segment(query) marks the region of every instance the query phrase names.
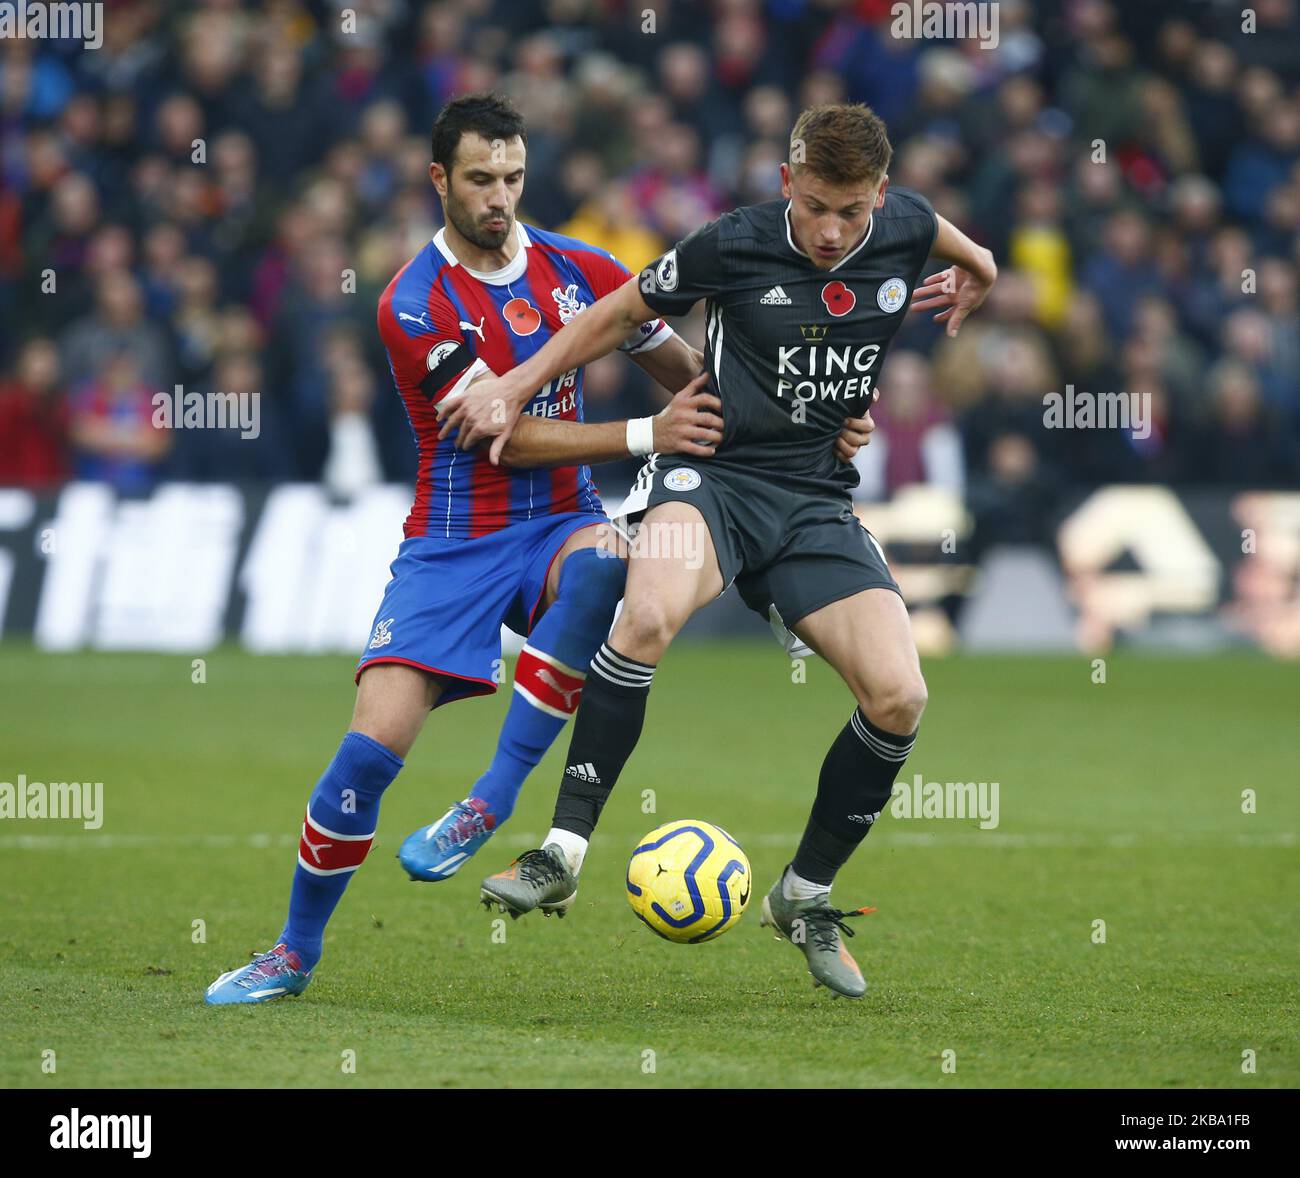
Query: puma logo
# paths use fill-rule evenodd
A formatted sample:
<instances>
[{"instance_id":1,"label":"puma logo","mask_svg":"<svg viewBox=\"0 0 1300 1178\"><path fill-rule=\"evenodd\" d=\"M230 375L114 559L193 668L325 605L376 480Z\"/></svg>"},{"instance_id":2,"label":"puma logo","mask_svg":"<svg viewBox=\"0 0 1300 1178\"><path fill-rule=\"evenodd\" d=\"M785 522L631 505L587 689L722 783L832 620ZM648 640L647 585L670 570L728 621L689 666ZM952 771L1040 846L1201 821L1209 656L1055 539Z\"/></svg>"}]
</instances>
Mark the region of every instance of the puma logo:
<instances>
[{"instance_id":1,"label":"puma logo","mask_svg":"<svg viewBox=\"0 0 1300 1178\"><path fill-rule=\"evenodd\" d=\"M308 837L307 833L307 829L304 825L302 840L311 852L315 860L318 865L322 863L321 852L333 846L331 842L323 842L320 844L313 844Z\"/></svg>"},{"instance_id":2,"label":"puma logo","mask_svg":"<svg viewBox=\"0 0 1300 1178\"><path fill-rule=\"evenodd\" d=\"M417 317L404 312L398 312L398 317L399 321L404 320L419 323L426 331L431 330L431 326L425 321L426 312Z\"/></svg>"},{"instance_id":3,"label":"puma logo","mask_svg":"<svg viewBox=\"0 0 1300 1178\"><path fill-rule=\"evenodd\" d=\"M582 691L581 685L566 691L562 686L551 674L547 669L539 669L537 674L538 680L558 693L564 700L564 708L571 711L575 706L571 699Z\"/></svg>"},{"instance_id":4,"label":"puma logo","mask_svg":"<svg viewBox=\"0 0 1300 1178\"><path fill-rule=\"evenodd\" d=\"M482 316L477 325L461 320L458 323L459 328L463 330L471 331L477 334L481 342L485 342L483 325L486 316Z\"/></svg>"}]
</instances>

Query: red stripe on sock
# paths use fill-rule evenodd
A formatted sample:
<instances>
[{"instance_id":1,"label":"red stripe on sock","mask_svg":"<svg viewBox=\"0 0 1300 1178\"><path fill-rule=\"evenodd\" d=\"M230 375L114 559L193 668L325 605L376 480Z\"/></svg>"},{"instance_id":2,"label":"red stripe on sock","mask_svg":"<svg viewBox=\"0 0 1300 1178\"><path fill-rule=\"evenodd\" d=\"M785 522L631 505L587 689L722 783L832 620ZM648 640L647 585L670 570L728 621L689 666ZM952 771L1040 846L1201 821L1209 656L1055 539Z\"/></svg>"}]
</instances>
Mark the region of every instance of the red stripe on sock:
<instances>
[{"instance_id":1,"label":"red stripe on sock","mask_svg":"<svg viewBox=\"0 0 1300 1178\"><path fill-rule=\"evenodd\" d=\"M568 673L545 661L530 649L526 648L521 651L516 665L515 684L523 689L532 697L546 706L568 714L576 712L580 698L584 677Z\"/></svg>"},{"instance_id":2,"label":"red stripe on sock","mask_svg":"<svg viewBox=\"0 0 1300 1178\"><path fill-rule=\"evenodd\" d=\"M314 823L309 813L305 816L300 839L299 856L305 866L324 872L333 872L342 869L355 869L364 861L373 843L373 834L362 837L351 836L344 838L324 831Z\"/></svg>"}]
</instances>

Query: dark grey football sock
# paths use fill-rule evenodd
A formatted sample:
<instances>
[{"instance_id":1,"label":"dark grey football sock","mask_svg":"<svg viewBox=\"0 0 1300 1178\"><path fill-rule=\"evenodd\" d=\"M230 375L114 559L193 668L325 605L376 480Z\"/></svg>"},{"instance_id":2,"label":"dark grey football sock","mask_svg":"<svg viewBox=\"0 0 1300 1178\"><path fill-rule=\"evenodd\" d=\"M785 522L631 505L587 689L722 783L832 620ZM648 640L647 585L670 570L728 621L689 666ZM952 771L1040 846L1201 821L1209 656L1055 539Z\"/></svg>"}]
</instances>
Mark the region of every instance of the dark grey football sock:
<instances>
[{"instance_id":1,"label":"dark grey football sock","mask_svg":"<svg viewBox=\"0 0 1300 1178\"><path fill-rule=\"evenodd\" d=\"M639 739L655 668L622 655L605 643L593 659L583 689L553 819L553 826L589 839L610 794Z\"/></svg>"},{"instance_id":2,"label":"dark grey football sock","mask_svg":"<svg viewBox=\"0 0 1300 1178\"><path fill-rule=\"evenodd\" d=\"M816 798L801 843L792 863L794 872L808 881L829 886L838 871L869 832L889 800L897 776L915 744L916 732L900 736L874 726L858 708L830 747L821 770Z\"/></svg>"}]
</instances>

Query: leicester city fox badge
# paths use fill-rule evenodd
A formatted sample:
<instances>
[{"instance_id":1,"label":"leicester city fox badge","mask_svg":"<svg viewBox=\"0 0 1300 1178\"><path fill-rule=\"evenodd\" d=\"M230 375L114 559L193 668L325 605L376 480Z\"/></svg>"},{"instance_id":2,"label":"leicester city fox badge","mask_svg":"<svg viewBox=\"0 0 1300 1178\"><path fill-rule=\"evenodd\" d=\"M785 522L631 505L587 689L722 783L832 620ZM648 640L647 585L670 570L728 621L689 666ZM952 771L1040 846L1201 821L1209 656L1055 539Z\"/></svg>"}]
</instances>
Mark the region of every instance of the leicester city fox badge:
<instances>
[{"instance_id":1,"label":"leicester city fox badge","mask_svg":"<svg viewBox=\"0 0 1300 1178\"><path fill-rule=\"evenodd\" d=\"M892 313L900 309L906 301L908 292L906 282L900 277L890 277L880 287L877 294L877 301L881 310L887 313Z\"/></svg>"},{"instance_id":2,"label":"leicester city fox badge","mask_svg":"<svg viewBox=\"0 0 1300 1178\"><path fill-rule=\"evenodd\" d=\"M679 467L664 475L663 486L667 489L680 492L688 492L700 486L702 477L694 469L687 467Z\"/></svg>"}]
</instances>

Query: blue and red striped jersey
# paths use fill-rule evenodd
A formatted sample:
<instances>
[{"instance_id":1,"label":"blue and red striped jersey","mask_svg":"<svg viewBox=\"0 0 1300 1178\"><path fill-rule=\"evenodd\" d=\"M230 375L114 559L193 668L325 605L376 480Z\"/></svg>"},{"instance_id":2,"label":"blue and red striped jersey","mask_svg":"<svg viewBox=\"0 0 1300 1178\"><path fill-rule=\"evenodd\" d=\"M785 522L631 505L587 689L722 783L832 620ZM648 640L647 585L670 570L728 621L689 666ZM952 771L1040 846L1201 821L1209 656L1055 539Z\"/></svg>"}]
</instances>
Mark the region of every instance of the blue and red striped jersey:
<instances>
[{"instance_id":1,"label":"blue and red striped jersey","mask_svg":"<svg viewBox=\"0 0 1300 1178\"><path fill-rule=\"evenodd\" d=\"M437 405L446 397L460 394L480 372L503 373L527 359L576 314L626 282L631 273L609 253L574 239L515 222L520 246L511 262L496 272L477 272L460 263L446 243L444 229L391 279L378 304L378 324L395 382L415 436L419 460L414 502L405 525L405 537L474 538L544 514L578 511L604 513L588 466L529 470L491 465L485 453L457 451L449 438L439 442ZM573 369L540 390L523 412L570 421L583 420L583 371ZM672 336L671 329L658 319L643 325L620 347L627 352L650 350Z\"/></svg>"}]
</instances>

